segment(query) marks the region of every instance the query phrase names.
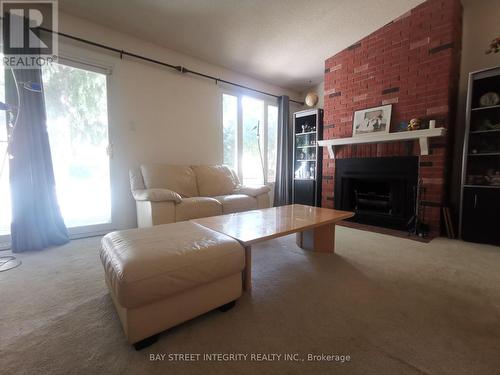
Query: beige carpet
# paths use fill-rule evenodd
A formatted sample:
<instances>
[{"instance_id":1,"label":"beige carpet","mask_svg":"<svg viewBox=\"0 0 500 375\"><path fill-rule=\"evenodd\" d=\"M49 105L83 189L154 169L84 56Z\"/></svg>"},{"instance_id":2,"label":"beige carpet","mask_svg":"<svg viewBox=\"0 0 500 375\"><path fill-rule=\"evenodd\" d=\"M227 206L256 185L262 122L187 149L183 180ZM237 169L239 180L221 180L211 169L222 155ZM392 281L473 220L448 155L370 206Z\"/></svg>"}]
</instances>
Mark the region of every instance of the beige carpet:
<instances>
[{"instance_id":1,"label":"beige carpet","mask_svg":"<svg viewBox=\"0 0 500 375\"><path fill-rule=\"evenodd\" d=\"M79 240L60 248L22 255L23 266L0 274L0 373L5 374L226 374L320 374L324 373L373 374L500 374L500 248L439 239L428 244L342 227L337 232L337 255L304 252L295 246L293 235L254 247L254 289L251 295L245 294L234 309L224 314L214 311L164 333L157 344L137 353L125 342L120 325L105 287L97 250L99 238ZM308 353L334 353L351 355L351 362L260 362L250 361L228 362L150 362L150 353L298 353L306 359Z\"/></svg>"}]
</instances>

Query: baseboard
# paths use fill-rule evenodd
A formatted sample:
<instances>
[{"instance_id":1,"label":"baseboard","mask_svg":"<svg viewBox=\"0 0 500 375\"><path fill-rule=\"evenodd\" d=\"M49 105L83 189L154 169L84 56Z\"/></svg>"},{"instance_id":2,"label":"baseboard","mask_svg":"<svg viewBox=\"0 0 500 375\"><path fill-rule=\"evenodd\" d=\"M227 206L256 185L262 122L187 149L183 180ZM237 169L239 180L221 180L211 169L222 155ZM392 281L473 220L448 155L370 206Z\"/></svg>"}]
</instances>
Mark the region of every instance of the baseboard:
<instances>
[{"instance_id":1,"label":"baseboard","mask_svg":"<svg viewBox=\"0 0 500 375\"><path fill-rule=\"evenodd\" d=\"M11 245L10 241L3 241L5 242L0 242L0 251L10 250L11 246Z\"/></svg>"}]
</instances>

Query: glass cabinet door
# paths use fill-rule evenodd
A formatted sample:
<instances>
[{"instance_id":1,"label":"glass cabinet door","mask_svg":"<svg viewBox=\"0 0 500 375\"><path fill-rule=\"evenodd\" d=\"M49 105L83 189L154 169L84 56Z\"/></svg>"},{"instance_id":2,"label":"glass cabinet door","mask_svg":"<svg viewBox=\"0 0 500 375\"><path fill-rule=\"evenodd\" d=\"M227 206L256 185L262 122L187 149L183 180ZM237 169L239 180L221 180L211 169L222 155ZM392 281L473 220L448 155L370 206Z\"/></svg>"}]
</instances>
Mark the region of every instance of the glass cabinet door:
<instances>
[{"instance_id":1,"label":"glass cabinet door","mask_svg":"<svg viewBox=\"0 0 500 375\"><path fill-rule=\"evenodd\" d=\"M316 175L316 161L317 145L316 132L309 132L307 133L297 133L295 143L295 157L294 178L297 180L314 180Z\"/></svg>"}]
</instances>

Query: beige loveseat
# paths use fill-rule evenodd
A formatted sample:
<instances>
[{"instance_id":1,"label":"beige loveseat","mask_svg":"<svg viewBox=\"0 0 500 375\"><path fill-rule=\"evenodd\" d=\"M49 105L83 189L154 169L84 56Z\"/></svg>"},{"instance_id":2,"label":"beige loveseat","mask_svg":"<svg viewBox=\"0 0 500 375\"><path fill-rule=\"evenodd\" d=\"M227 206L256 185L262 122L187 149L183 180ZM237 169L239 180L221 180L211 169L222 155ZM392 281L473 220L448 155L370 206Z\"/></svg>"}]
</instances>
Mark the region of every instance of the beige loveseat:
<instances>
[{"instance_id":1,"label":"beige loveseat","mask_svg":"<svg viewBox=\"0 0 500 375\"><path fill-rule=\"evenodd\" d=\"M205 166L186 166L159 164L148 164L130 171L131 190L136 202L138 227L144 227L182 221L198 218L270 207L269 190L269 186L249 187L242 186L235 172L228 167L223 165Z\"/></svg>"}]
</instances>

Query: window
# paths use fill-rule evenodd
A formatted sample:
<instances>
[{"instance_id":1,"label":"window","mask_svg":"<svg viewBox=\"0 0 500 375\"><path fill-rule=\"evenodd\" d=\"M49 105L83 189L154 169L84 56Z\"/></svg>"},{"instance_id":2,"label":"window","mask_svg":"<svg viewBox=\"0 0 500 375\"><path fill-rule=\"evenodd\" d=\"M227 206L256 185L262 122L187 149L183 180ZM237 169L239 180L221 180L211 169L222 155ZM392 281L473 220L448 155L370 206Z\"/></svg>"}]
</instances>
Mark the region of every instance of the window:
<instances>
[{"instance_id":1,"label":"window","mask_svg":"<svg viewBox=\"0 0 500 375\"><path fill-rule=\"evenodd\" d=\"M262 142L264 137L265 129L263 118L264 116L264 102L259 100L248 97L242 97L242 104L243 126L242 133L243 137L242 160L242 174L244 185L256 185L264 183L264 167Z\"/></svg>"},{"instance_id":2,"label":"window","mask_svg":"<svg viewBox=\"0 0 500 375\"><path fill-rule=\"evenodd\" d=\"M237 102L237 98L233 96L224 94L223 97L223 148L224 146L223 155L223 163L236 170L237 166L236 162L237 158L237 130L238 116L237 111L238 107Z\"/></svg>"},{"instance_id":3,"label":"window","mask_svg":"<svg viewBox=\"0 0 500 375\"><path fill-rule=\"evenodd\" d=\"M239 97L223 93L223 162L235 169L239 177L245 185L256 185L274 182L276 173L277 131L278 107L262 100L246 96Z\"/></svg>"},{"instance_id":4,"label":"window","mask_svg":"<svg viewBox=\"0 0 500 375\"><path fill-rule=\"evenodd\" d=\"M267 159L268 163L267 170L267 181L275 181L276 175L277 151L278 122L278 106L268 106L267 129Z\"/></svg>"}]
</instances>

